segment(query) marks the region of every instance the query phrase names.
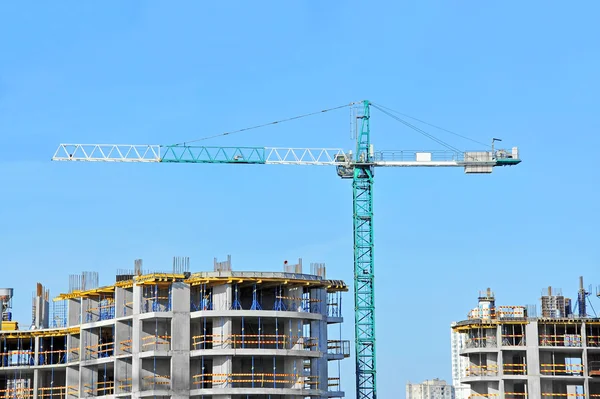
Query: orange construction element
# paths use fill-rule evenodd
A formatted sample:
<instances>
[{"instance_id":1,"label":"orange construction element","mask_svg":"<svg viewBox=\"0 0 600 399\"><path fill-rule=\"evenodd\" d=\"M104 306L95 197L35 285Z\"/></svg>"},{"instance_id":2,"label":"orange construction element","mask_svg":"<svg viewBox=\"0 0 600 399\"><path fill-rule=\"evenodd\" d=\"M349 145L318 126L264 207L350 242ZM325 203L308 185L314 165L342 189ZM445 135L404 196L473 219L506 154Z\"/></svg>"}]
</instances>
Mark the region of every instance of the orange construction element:
<instances>
[{"instance_id":1,"label":"orange construction element","mask_svg":"<svg viewBox=\"0 0 600 399\"><path fill-rule=\"evenodd\" d=\"M95 397L96 396L100 396L111 395L114 393L114 381L103 381L93 384L84 384L84 392L88 394L92 394L96 393ZM96 392L94 392L94 385L96 389Z\"/></svg>"},{"instance_id":2,"label":"orange construction element","mask_svg":"<svg viewBox=\"0 0 600 399\"><path fill-rule=\"evenodd\" d=\"M498 374L498 365L483 365L479 366L475 365L471 365L466 368L466 376L494 376Z\"/></svg>"},{"instance_id":3,"label":"orange construction element","mask_svg":"<svg viewBox=\"0 0 600 399\"><path fill-rule=\"evenodd\" d=\"M252 373L233 373L229 374L199 374L192 376L194 385L207 384L213 384L217 385L222 384L246 384L250 383L259 384L261 388L264 386L268 387L274 384L303 384L308 387L318 385L319 381L319 376L304 376L300 374L292 374Z\"/></svg>"},{"instance_id":4,"label":"orange construction element","mask_svg":"<svg viewBox=\"0 0 600 399\"><path fill-rule=\"evenodd\" d=\"M93 359L111 356L114 350L114 342L109 342L107 343L102 343L102 344L86 346L86 359Z\"/></svg>"},{"instance_id":5,"label":"orange construction element","mask_svg":"<svg viewBox=\"0 0 600 399\"><path fill-rule=\"evenodd\" d=\"M317 338L309 337L290 336L279 334L240 334L222 335L214 334L212 335L202 335L192 337L192 346L194 350L201 350L205 344L214 345L227 346L235 349L246 348L251 349L260 347L262 349L291 349L296 345L300 345L305 349L318 346Z\"/></svg>"},{"instance_id":6,"label":"orange construction element","mask_svg":"<svg viewBox=\"0 0 600 399\"><path fill-rule=\"evenodd\" d=\"M118 386L119 392L131 392L132 388L132 378L128 378L124 379L119 379L118 382Z\"/></svg>"},{"instance_id":7,"label":"orange construction element","mask_svg":"<svg viewBox=\"0 0 600 399\"><path fill-rule=\"evenodd\" d=\"M519 375L525 375L526 373L526 364L503 364L503 370L504 374Z\"/></svg>"},{"instance_id":8,"label":"orange construction element","mask_svg":"<svg viewBox=\"0 0 600 399\"><path fill-rule=\"evenodd\" d=\"M557 375L555 374L564 375L582 375L584 371L584 367L583 364L540 364L540 373L543 375Z\"/></svg>"},{"instance_id":9,"label":"orange construction element","mask_svg":"<svg viewBox=\"0 0 600 399\"><path fill-rule=\"evenodd\" d=\"M148 336L142 338L142 349L143 351L155 349L158 349L159 345L162 349L166 349L163 347L166 346L167 351L170 347L171 341L171 335L152 335ZM154 346L154 348L151 347Z\"/></svg>"}]
</instances>

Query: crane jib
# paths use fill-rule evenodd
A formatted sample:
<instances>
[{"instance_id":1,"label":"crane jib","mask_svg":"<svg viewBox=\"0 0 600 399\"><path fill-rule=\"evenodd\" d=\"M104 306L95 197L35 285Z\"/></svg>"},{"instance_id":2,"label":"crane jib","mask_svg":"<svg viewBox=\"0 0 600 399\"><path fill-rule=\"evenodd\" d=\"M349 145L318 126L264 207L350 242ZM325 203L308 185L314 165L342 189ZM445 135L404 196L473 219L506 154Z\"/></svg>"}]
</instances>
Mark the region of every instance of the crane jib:
<instances>
[{"instance_id":1,"label":"crane jib","mask_svg":"<svg viewBox=\"0 0 600 399\"><path fill-rule=\"evenodd\" d=\"M370 101L351 104L358 106L353 120L356 145L354 152L333 148L221 147L180 145L82 144L60 144L53 157L53 161L173 163L224 164L314 165L335 166L339 177L352 180L353 193L354 273L356 399L377 399L377 383L375 317L375 288L373 184L375 167L462 167L467 174L491 173L495 166L512 166L521 163L518 147L507 150L494 148L494 143L501 140L494 138L490 149L475 151L464 151L445 145L449 150L424 151L420 150L392 150L375 152L370 133ZM328 387L325 379L316 387L326 392Z\"/></svg>"}]
</instances>

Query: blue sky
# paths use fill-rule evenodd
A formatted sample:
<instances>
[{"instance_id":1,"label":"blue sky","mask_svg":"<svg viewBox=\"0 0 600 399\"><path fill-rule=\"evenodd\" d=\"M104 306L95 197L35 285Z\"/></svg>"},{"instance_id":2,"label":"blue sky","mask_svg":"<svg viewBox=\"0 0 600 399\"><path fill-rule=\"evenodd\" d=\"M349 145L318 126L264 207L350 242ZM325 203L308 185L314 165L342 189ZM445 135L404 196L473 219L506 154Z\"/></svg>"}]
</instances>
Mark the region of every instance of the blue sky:
<instances>
[{"instance_id":1,"label":"blue sky","mask_svg":"<svg viewBox=\"0 0 600 399\"><path fill-rule=\"evenodd\" d=\"M376 171L375 203L377 335L380 398L404 391L404 382L437 377L450 379L449 323L463 318L476 301L478 290L491 286L501 304L537 304L542 288L553 285L574 297L579 274L595 286L600 252L597 240L599 179L598 156L599 28L596 20L600 7L596 2L369 2L206 2L110 1L101 4L69 1L49 4L18 2L0 4L0 136L4 150L0 163L0 285L16 288L15 312L25 326L29 323L30 296L39 280L55 294L67 290L69 274L99 269L102 283L111 283L116 268L132 268L134 259L143 258L147 268L168 269L172 255L190 255L194 271L210 269L213 257L231 256L236 270L278 270L285 258L327 263L329 277L352 281L352 186L326 167L99 164L69 164L49 162L60 142L167 144L197 138L364 99L368 99L484 142L499 136L507 146L518 145L524 162L517 167L496 170L492 175L465 176L460 169L393 169ZM218 139L205 144L352 148L347 109ZM435 144L373 109L372 128L375 149L441 149ZM478 149L474 144L425 126L427 131L462 149ZM354 398L353 362L345 361L342 378L347 397ZM352 295L347 294L344 311L350 328L352 321Z\"/></svg>"}]
</instances>

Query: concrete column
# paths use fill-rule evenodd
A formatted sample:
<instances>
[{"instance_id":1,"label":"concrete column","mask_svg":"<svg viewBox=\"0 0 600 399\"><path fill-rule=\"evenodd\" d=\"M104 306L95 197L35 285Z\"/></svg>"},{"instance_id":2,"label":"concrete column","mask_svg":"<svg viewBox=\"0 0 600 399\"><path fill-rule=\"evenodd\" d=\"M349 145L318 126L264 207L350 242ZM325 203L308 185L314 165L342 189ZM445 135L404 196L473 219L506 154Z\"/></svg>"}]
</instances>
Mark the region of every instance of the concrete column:
<instances>
[{"instance_id":1,"label":"concrete column","mask_svg":"<svg viewBox=\"0 0 600 399\"><path fill-rule=\"evenodd\" d=\"M39 375L40 371L38 369L34 369L33 380L33 399L37 399L38 397L38 393L39 381L38 383ZM39 338L36 338L36 342L37 340ZM37 350L36 348L36 352L37 354ZM36 363L37 365L37 361L36 359ZM36 346L37 348L37 343Z\"/></svg>"},{"instance_id":2,"label":"concrete column","mask_svg":"<svg viewBox=\"0 0 600 399\"><path fill-rule=\"evenodd\" d=\"M121 321L120 323L118 320L115 324L115 334L114 338L115 352L116 355L126 355L131 353L131 350L127 351L123 351L121 342L126 341L131 339L131 329L128 321Z\"/></svg>"},{"instance_id":3,"label":"concrete column","mask_svg":"<svg viewBox=\"0 0 600 399\"><path fill-rule=\"evenodd\" d=\"M232 287L229 283L225 285L221 285L213 287L213 306L214 310L229 310L231 306L232 302Z\"/></svg>"},{"instance_id":4,"label":"concrete column","mask_svg":"<svg viewBox=\"0 0 600 399\"><path fill-rule=\"evenodd\" d=\"M525 327L526 344L527 366L527 374L528 396L530 398L541 398L542 388L540 378L540 370L539 347L538 323L535 321L530 321Z\"/></svg>"},{"instance_id":5,"label":"concrete column","mask_svg":"<svg viewBox=\"0 0 600 399\"><path fill-rule=\"evenodd\" d=\"M587 337L586 324L584 321L581 325L581 331L582 349L583 347L582 356L582 361L584 373L584 390L585 398L588 399L590 394L589 389L589 375L588 364L589 366L588 360L587 341Z\"/></svg>"},{"instance_id":6,"label":"concrete column","mask_svg":"<svg viewBox=\"0 0 600 399\"><path fill-rule=\"evenodd\" d=\"M34 298L35 302L35 319L34 323L37 329L43 329L49 327L49 303L45 300L43 296L38 296Z\"/></svg>"},{"instance_id":7,"label":"concrete column","mask_svg":"<svg viewBox=\"0 0 600 399\"><path fill-rule=\"evenodd\" d=\"M175 282L172 287L172 301L173 315L171 329L171 348L172 352L171 365L171 388L173 392L172 398L188 398L190 387L190 356L189 358L190 345L190 286L182 282Z\"/></svg>"},{"instance_id":8,"label":"concrete column","mask_svg":"<svg viewBox=\"0 0 600 399\"><path fill-rule=\"evenodd\" d=\"M97 377L95 371L91 367L87 367L81 366L79 376L79 397L88 397L97 396ZM86 392L86 390L90 390L91 388L91 392ZM91 386L87 387L86 388L86 384Z\"/></svg>"},{"instance_id":9,"label":"concrete column","mask_svg":"<svg viewBox=\"0 0 600 399\"><path fill-rule=\"evenodd\" d=\"M99 358L97 351L101 348L98 348L99 340L99 329L88 329L86 330L81 330L81 335L82 344L80 356L80 360L90 360Z\"/></svg>"},{"instance_id":10,"label":"concrete column","mask_svg":"<svg viewBox=\"0 0 600 399\"><path fill-rule=\"evenodd\" d=\"M227 348L231 345L224 343L231 337L232 331L232 323L231 318L224 317L213 318L213 349L220 349ZM231 307L232 301L232 287L229 283L225 285L217 286L213 287L213 302L215 310L227 310ZM212 374L231 374L233 369L232 359L226 356L214 356ZM219 395L215 398L222 399L231 399L231 395ZM228 387L227 383L219 385L215 384L214 387Z\"/></svg>"},{"instance_id":11,"label":"concrete column","mask_svg":"<svg viewBox=\"0 0 600 399\"><path fill-rule=\"evenodd\" d=\"M126 393L128 389L119 389L119 386L124 385L132 384L132 380L126 381L132 377L131 363L127 361L129 359L116 359L114 365L114 374L115 394L119 394Z\"/></svg>"},{"instance_id":12,"label":"concrete column","mask_svg":"<svg viewBox=\"0 0 600 399\"><path fill-rule=\"evenodd\" d=\"M77 298L73 299L69 299L67 306L67 320L68 326L76 326L81 324L81 299Z\"/></svg>"},{"instance_id":13,"label":"concrete column","mask_svg":"<svg viewBox=\"0 0 600 399\"><path fill-rule=\"evenodd\" d=\"M315 311L319 310L323 320L313 321L310 322L310 327L311 337L316 338L317 340L317 348L311 348L311 350L317 350L321 353L321 357L311 360L311 375L318 377L318 383L315 387L324 392L329 391L328 382L328 366L326 357L328 342L327 330L326 317L326 306L327 295L325 289L319 288L321 289L312 289L310 292L310 298L320 302L311 302L311 309L315 314ZM319 304L324 306L313 306Z\"/></svg>"},{"instance_id":14,"label":"concrete column","mask_svg":"<svg viewBox=\"0 0 600 399\"><path fill-rule=\"evenodd\" d=\"M130 316L133 314L133 303L132 305L133 298L133 294L131 289L117 287L115 290L115 318Z\"/></svg>"},{"instance_id":15,"label":"concrete column","mask_svg":"<svg viewBox=\"0 0 600 399\"><path fill-rule=\"evenodd\" d=\"M288 357L284 359L284 373L287 375L295 375L298 376L294 378L290 377L288 378L296 381L288 387L295 389L303 389L303 358Z\"/></svg>"},{"instance_id":16,"label":"concrete column","mask_svg":"<svg viewBox=\"0 0 600 399\"><path fill-rule=\"evenodd\" d=\"M68 388L69 386L77 388L79 385L79 372L78 368L72 367L67 367L66 370L66 381L65 385L67 386L67 398L77 398L78 396L73 391ZM71 391L70 393L68 392Z\"/></svg>"},{"instance_id":17,"label":"concrete column","mask_svg":"<svg viewBox=\"0 0 600 399\"><path fill-rule=\"evenodd\" d=\"M135 399L140 397L141 385L141 375L142 363L139 354L141 347L141 323L139 317L142 304L142 286L134 285L133 290L133 306L132 329L132 371L131 375L132 381L132 398Z\"/></svg>"}]
</instances>

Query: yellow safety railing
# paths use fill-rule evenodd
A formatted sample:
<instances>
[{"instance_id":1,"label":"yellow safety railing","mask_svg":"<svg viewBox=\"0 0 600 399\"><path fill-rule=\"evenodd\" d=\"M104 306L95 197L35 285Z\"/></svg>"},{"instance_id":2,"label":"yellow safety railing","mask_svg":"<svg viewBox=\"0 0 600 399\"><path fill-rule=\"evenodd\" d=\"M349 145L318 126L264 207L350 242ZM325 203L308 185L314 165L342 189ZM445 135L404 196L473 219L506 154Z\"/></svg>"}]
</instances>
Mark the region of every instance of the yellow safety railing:
<instances>
[{"instance_id":1,"label":"yellow safety railing","mask_svg":"<svg viewBox=\"0 0 600 399\"><path fill-rule=\"evenodd\" d=\"M33 365L35 354L33 350L9 350L9 353L0 353L0 367L25 366L29 365Z\"/></svg>"},{"instance_id":2,"label":"yellow safety railing","mask_svg":"<svg viewBox=\"0 0 600 399\"><path fill-rule=\"evenodd\" d=\"M539 346L555 346L578 347L582 347L582 338L580 334L539 334Z\"/></svg>"},{"instance_id":3,"label":"yellow safety railing","mask_svg":"<svg viewBox=\"0 0 600 399\"><path fill-rule=\"evenodd\" d=\"M124 379L120 379L118 380L118 384L117 386L120 392L131 392L132 388L132 378L126 378Z\"/></svg>"},{"instance_id":4,"label":"yellow safety railing","mask_svg":"<svg viewBox=\"0 0 600 399\"><path fill-rule=\"evenodd\" d=\"M570 375L582 375L584 371L584 367L583 364L556 364L540 364L540 373L544 375L553 375L558 374L565 375L563 374Z\"/></svg>"},{"instance_id":5,"label":"yellow safety railing","mask_svg":"<svg viewBox=\"0 0 600 399\"><path fill-rule=\"evenodd\" d=\"M489 393L483 394L473 393L475 394L471 394L468 398L470 399L475 398L493 398L501 396L497 393Z\"/></svg>"},{"instance_id":6,"label":"yellow safety railing","mask_svg":"<svg viewBox=\"0 0 600 399\"><path fill-rule=\"evenodd\" d=\"M95 359L99 358L108 357L112 355L114 350L114 342L109 342L107 343L102 343L102 344L86 346L85 348L86 352L86 359Z\"/></svg>"},{"instance_id":7,"label":"yellow safety railing","mask_svg":"<svg viewBox=\"0 0 600 399\"><path fill-rule=\"evenodd\" d=\"M99 396L112 395L114 392L114 381L101 381L94 384L84 384L84 392L88 394L95 394L95 396ZM95 386L95 391L93 390Z\"/></svg>"},{"instance_id":8,"label":"yellow safety railing","mask_svg":"<svg viewBox=\"0 0 600 399\"><path fill-rule=\"evenodd\" d=\"M144 388L148 388L152 387L156 388L157 386L160 387L167 388L167 390L170 383L170 378L172 378L168 375L154 375L152 376L147 376L142 378Z\"/></svg>"},{"instance_id":9,"label":"yellow safety railing","mask_svg":"<svg viewBox=\"0 0 600 399\"><path fill-rule=\"evenodd\" d=\"M169 295L165 296L162 296L143 298L141 305L142 306L141 313L160 312L169 311Z\"/></svg>"},{"instance_id":10,"label":"yellow safety railing","mask_svg":"<svg viewBox=\"0 0 600 399\"><path fill-rule=\"evenodd\" d=\"M76 386L60 386L56 387L42 387L38 389L37 398L45 398L50 397L58 399L62 399L69 395L74 395L74 391L78 394Z\"/></svg>"},{"instance_id":11,"label":"yellow safety railing","mask_svg":"<svg viewBox=\"0 0 600 399\"><path fill-rule=\"evenodd\" d=\"M25 399L33 398L33 388L17 387L1 390L0 391L0 397L12 398Z\"/></svg>"},{"instance_id":12,"label":"yellow safety railing","mask_svg":"<svg viewBox=\"0 0 600 399\"><path fill-rule=\"evenodd\" d=\"M518 375L522 375L526 374L526 364L503 364L503 373L506 374Z\"/></svg>"},{"instance_id":13,"label":"yellow safety railing","mask_svg":"<svg viewBox=\"0 0 600 399\"><path fill-rule=\"evenodd\" d=\"M119 342L119 348L121 352L127 353L131 353L132 349L132 340L130 339L126 340L124 340Z\"/></svg>"},{"instance_id":14,"label":"yellow safety railing","mask_svg":"<svg viewBox=\"0 0 600 399\"><path fill-rule=\"evenodd\" d=\"M170 348L171 340L171 335L153 335L147 336L142 338L142 351L146 351L158 349L164 349L168 350Z\"/></svg>"},{"instance_id":15,"label":"yellow safety railing","mask_svg":"<svg viewBox=\"0 0 600 399\"><path fill-rule=\"evenodd\" d=\"M80 397L79 396L79 391L78 386L67 386L67 392L68 396Z\"/></svg>"},{"instance_id":16,"label":"yellow safety railing","mask_svg":"<svg viewBox=\"0 0 600 399\"><path fill-rule=\"evenodd\" d=\"M466 376L481 376L498 375L498 365L471 365L466 368Z\"/></svg>"},{"instance_id":17,"label":"yellow safety railing","mask_svg":"<svg viewBox=\"0 0 600 399\"><path fill-rule=\"evenodd\" d=\"M317 338L311 337L290 336L278 334L240 334L222 335L214 334L212 335L201 335L192 337L192 346L194 350L202 349L207 345L212 348L214 345L227 346L235 349L244 348L252 349L256 348L267 349L291 349L296 345L301 345L303 349L308 349L319 346Z\"/></svg>"},{"instance_id":18,"label":"yellow safety railing","mask_svg":"<svg viewBox=\"0 0 600 399\"><path fill-rule=\"evenodd\" d=\"M565 397L580 399L584 399L585 398L585 394L581 393L541 393L542 397L550 397L550 399L564 398Z\"/></svg>"},{"instance_id":19,"label":"yellow safety railing","mask_svg":"<svg viewBox=\"0 0 600 399\"><path fill-rule=\"evenodd\" d=\"M63 364L67 362L67 355L70 354L71 350L65 350L52 350L40 351L38 354L38 365L42 365Z\"/></svg>"},{"instance_id":20,"label":"yellow safety railing","mask_svg":"<svg viewBox=\"0 0 600 399\"><path fill-rule=\"evenodd\" d=\"M340 380L342 380L338 377L329 377L328 380L328 387L339 387L340 385Z\"/></svg>"},{"instance_id":21,"label":"yellow safety railing","mask_svg":"<svg viewBox=\"0 0 600 399\"><path fill-rule=\"evenodd\" d=\"M234 386L234 384L257 384L258 387L267 387L279 384L303 384L312 387L319 384L319 376L304 376L300 374L287 374L283 373L279 374L267 373L231 373L229 374L199 374L192 376L193 384L197 385L204 384L215 384L213 385L228 384Z\"/></svg>"},{"instance_id":22,"label":"yellow safety railing","mask_svg":"<svg viewBox=\"0 0 600 399\"><path fill-rule=\"evenodd\" d=\"M595 347L600 346L600 335L587 335L586 337L587 341L587 345Z\"/></svg>"}]
</instances>

